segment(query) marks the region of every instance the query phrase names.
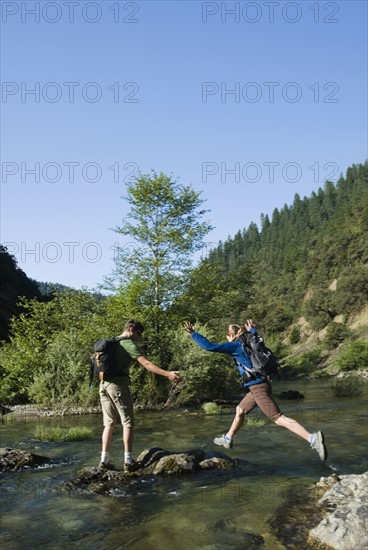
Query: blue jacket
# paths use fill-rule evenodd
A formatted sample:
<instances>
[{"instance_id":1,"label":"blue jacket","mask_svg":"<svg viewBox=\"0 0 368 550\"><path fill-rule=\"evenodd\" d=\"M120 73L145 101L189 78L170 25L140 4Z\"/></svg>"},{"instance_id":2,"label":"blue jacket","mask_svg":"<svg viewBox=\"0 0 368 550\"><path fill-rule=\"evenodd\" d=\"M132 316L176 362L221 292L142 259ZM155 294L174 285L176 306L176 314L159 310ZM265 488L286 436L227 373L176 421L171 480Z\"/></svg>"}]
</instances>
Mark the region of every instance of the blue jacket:
<instances>
[{"instance_id":1,"label":"blue jacket","mask_svg":"<svg viewBox=\"0 0 368 550\"><path fill-rule=\"evenodd\" d=\"M243 379L248 378L247 382L244 383L244 387L256 384L262 383L266 380L263 378L250 378L247 370L242 366L244 365L248 368L252 369L253 367L250 357L243 350L241 343L237 340L230 342L225 342L218 344L214 344L198 332L193 332L191 335L194 341L202 348L207 351L229 354L235 359L237 370ZM257 332L252 327L251 332Z\"/></svg>"}]
</instances>

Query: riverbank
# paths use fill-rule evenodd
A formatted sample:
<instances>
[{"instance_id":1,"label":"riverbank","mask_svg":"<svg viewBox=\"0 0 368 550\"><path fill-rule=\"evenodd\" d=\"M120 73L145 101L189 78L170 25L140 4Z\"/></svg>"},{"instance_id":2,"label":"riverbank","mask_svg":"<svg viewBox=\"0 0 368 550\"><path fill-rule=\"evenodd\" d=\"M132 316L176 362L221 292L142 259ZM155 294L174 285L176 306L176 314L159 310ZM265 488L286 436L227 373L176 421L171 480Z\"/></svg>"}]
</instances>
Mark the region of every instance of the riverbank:
<instances>
[{"instance_id":1,"label":"riverbank","mask_svg":"<svg viewBox=\"0 0 368 550\"><path fill-rule=\"evenodd\" d=\"M1 410L2 420L7 421L13 418L21 419L27 417L33 416L44 417L54 417L77 416L89 414L102 414L99 403L93 406L60 405L52 408L39 406L35 404L30 403L21 405L6 405L0 404ZM303 385L309 382L313 383L317 379L313 376L300 375L302 376L282 377L274 381L273 393L276 400L291 400L296 399L289 396L293 393L297 394L301 390ZM334 393L333 387L337 381L361 381L365 387L368 380L368 369L363 369L358 372L354 371L350 372L336 373L322 378L324 383L331 383L331 393ZM213 400L220 405L227 407L233 407L242 399L243 394L239 393L226 400ZM139 405L135 407L136 412L150 410L159 411L179 408L174 403L167 407L163 403L155 408L144 409ZM180 405L179 410L201 410L201 404L192 405ZM337 398L342 395L346 398L349 394L336 394ZM352 393L351 397L358 394ZM364 391L362 386L360 386L362 392ZM289 397L285 397L288 392Z\"/></svg>"}]
</instances>

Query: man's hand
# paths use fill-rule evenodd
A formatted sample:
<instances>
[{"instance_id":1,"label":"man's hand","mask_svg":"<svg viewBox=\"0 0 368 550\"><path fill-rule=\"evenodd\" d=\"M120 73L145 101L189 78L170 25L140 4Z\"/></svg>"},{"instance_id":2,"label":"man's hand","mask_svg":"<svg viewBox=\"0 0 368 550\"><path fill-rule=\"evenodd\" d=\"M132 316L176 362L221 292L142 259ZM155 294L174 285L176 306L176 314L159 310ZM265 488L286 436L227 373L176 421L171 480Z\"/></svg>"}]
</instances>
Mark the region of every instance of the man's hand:
<instances>
[{"instance_id":1,"label":"man's hand","mask_svg":"<svg viewBox=\"0 0 368 550\"><path fill-rule=\"evenodd\" d=\"M184 328L189 334L193 334L191 333L195 332L193 325L188 321L185 321L184 324Z\"/></svg>"},{"instance_id":2,"label":"man's hand","mask_svg":"<svg viewBox=\"0 0 368 550\"><path fill-rule=\"evenodd\" d=\"M178 371L169 371L168 374L167 378L172 382L174 383L178 383L181 379L180 375Z\"/></svg>"}]
</instances>

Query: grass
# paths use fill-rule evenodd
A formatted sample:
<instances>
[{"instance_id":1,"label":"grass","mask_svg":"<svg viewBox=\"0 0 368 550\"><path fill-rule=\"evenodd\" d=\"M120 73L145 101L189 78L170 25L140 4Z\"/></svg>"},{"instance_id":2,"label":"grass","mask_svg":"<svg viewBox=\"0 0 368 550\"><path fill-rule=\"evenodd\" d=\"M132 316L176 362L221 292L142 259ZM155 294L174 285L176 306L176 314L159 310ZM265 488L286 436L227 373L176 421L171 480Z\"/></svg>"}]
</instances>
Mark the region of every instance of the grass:
<instances>
[{"instance_id":1,"label":"grass","mask_svg":"<svg viewBox=\"0 0 368 550\"><path fill-rule=\"evenodd\" d=\"M73 427L68 429L60 427L47 427L40 425L37 426L34 434L36 438L42 441L58 442L75 441L80 441L90 439L92 435L92 431L90 428L83 426L77 427Z\"/></svg>"}]
</instances>

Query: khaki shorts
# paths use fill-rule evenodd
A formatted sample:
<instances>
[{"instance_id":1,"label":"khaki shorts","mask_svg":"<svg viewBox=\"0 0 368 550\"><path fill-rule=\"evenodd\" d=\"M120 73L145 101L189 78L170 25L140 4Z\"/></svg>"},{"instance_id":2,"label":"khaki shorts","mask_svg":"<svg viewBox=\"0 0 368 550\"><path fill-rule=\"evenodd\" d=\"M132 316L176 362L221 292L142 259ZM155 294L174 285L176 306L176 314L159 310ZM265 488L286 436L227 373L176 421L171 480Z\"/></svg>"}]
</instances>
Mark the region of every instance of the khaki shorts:
<instances>
[{"instance_id":1,"label":"khaki shorts","mask_svg":"<svg viewBox=\"0 0 368 550\"><path fill-rule=\"evenodd\" d=\"M101 381L99 391L100 400L103 414L103 426L113 426L120 424L125 427L134 427L134 422L133 403L130 391L129 385L119 385L109 382Z\"/></svg>"},{"instance_id":2,"label":"khaki shorts","mask_svg":"<svg viewBox=\"0 0 368 550\"><path fill-rule=\"evenodd\" d=\"M275 402L272 397L271 384L267 381L262 383L249 386L249 391L239 404L239 407L243 410L245 414L249 414L257 405L266 416L274 422L283 414Z\"/></svg>"}]
</instances>

